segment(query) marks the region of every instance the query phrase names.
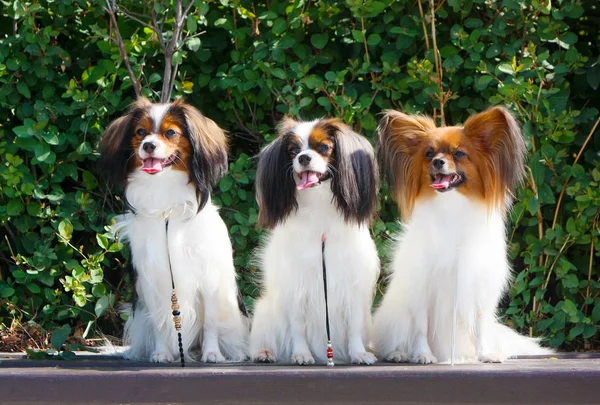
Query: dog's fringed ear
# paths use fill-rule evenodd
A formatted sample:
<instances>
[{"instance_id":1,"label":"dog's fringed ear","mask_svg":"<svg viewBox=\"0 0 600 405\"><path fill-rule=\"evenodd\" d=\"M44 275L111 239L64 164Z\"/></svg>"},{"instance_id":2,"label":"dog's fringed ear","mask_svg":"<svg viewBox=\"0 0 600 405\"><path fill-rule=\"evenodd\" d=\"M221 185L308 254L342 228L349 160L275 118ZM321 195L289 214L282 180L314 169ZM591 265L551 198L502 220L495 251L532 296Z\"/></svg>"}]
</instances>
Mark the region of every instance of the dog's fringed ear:
<instances>
[{"instance_id":1,"label":"dog's fringed ear","mask_svg":"<svg viewBox=\"0 0 600 405\"><path fill-rule=\"evenodd\" d=\"M516 187L522 183L525 170L525 163L526 145L518 123L509 110L504 107L496 106L478 114L471 116L464 125L465 135L470 139L485 158L491 171L492 176L499 184L494 185L494 190L499 190L501 194L496 198L504 200L506 192L514 194Z\"/></svg>"},{"instance_id":2,"label":"dog's fringed ear","mask_svg":"<svg viewBox=\"0 0 600 405\"><path fill-rule=\"evenodd\" d=\"M293 127L293 120L286 117L279 126L279 136L260 152L255 184L256 190L256 196L259 208L258 225L267 229L271 229L284 220L294 211L298 208L296 197L296 186L293 176L292 160L289 155L288 146L296 136L290 132Z\"/></svg>"},{"instance_id":3,"label":"dog's fringed ear","mask_svg":"<svg viewBox=\"0 0 600 405\"><path fill-rule=\"evenodd\" d=\"M402 217L405 221L410 217L420 185L420 174L421 166L415 161L422 157L418 152L427 138L430 131L436 128L435 123L431 118L419 115L408 115L398 111L387 110L379 123L377 130L378 135L377 144L377 156L381 163L383 173L400 207Z\"/></svg>"},{"instance_id":4,"label":"dog's fringed ear","mask_svg":"<svg viewBox=\"0 0 600 405\"><path fill-rule=\"evenodd\" d=\"M199 203L198 210L202 209L210 198L210 194L219 181L228 170L228 150L227 139L224 131L212 120L203 115L199 110L179 99L175 102L171 108L182 113L185 119L187 136L190 142L192 152L188 164L190 177L190 181L195 184L198 195Z\"/></svg>"},{"instance_id":5,"label":"dog's fringed ear","mask_svg":"<svg viewBox=\"0 0 600 405\"><path fill-rule=\"evenodd\" d=\"M347 125L335 119L323 121L327 131L334 139L334 151L335 157L333 175L331 186L336 206L343 214L345 221L358 224L369 223L377 207L378 183L378 170L373 148L366 138L358 134Z\"/></svg>"},{"instance_id":6,"label":"dog's fringed ear","mask_svg":"<svg viewBox=\"0 0 600 405\"><path fill-rule=\"evenodd\" d=\"M132 147L131 142L133 127L135 122L143 111L151 106L151 102L147 99L142 97L130 105L129 113L113 121L107 128L103 134L99 144L100 159L98 163L99 169L102 175L106 177L109 182L118 187L124 188L126 184L128 174L134 162L132 158L135 152Z\"/></svg>"}]
</instances>

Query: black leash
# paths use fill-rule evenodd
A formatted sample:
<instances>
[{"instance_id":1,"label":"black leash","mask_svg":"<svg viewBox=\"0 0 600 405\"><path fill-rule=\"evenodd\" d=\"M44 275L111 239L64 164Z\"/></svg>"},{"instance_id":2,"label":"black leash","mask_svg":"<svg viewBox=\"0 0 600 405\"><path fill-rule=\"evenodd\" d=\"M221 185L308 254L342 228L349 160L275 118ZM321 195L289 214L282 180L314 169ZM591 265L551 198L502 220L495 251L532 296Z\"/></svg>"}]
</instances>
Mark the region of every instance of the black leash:
<instances>
[{"instance_id":1,"label":"black leash","mask_svg":"<svg viewBox=\"0 0 600 405\"><path fill-rule=\"evenodd\" d=\"M179 310L180 308L176 294L173 274L171 264L169 248L168 239L168 219L165 219L166 244L167 246L167 255L171 280L172 288L171 305L173 320L178 337L178 343L180 356L181 366L185 367L184 351L183 349L181 332L181 314Z\"/></svg>"},{"instance_id":2,"label":"black leash","mask_svg":"<svg viewBox=\"0 0 600 405\"><path fill-rule=\"evenodd\" d=\"M331 342L330 330L329 313L328 308L327 279L326 274L325 251L325 237L323 234L322 239L322 262L323 274L324 290L325 304L326 322L327 344L327 367L334 367L334 359L333 350Z\"/></svg>"}]
</instances>

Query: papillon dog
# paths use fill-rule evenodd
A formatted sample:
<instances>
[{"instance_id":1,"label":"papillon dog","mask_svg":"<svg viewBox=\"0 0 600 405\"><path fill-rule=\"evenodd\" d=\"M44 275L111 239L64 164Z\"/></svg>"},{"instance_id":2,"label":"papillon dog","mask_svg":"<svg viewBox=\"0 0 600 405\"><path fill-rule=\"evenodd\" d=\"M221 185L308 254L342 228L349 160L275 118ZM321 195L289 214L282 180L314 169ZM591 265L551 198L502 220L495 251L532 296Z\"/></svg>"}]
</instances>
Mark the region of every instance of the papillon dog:
<instances>
[{"instance_id":1,"label":"papillon dog","mask_svg":"<svg viewBox=\"0 0 600 405\"><path fill-rule=\"evenodd\" d=\"M232 248L226 227L210 197L211 190L227 169L227 141L224 132L212 121L181 99L169 104L154 104L143 98L134 103L127 114L111 123L105 132L100 144L100 167L111 183L124 189L128 212L117 218L116 230L128 241L135 278L135 298L125 326L124 339L130 346L124 355L128 358L161 362L172 362L179 354L178 341L172 317L172 281L178 298L183 348L186 357L190 358L190 352L200 349L203 362L243 361L247 356L248 321L238 307L238 292L232 256Z\"/></svg>"},{"instance_id":2,"label":"papillon dog","mask_svg":"<svg viewBox=\"0 0 600 405\"><path fill-rule=\"evenodd\" d=\"M502 107L494 107L469 118L463 126L437 127L431 118L418 115L409 115L396 111L387 111L378 128L378 154L391 189L397 200L404 226L395 244L389 285L382 301L374 316L374 349L381 359L393 362L431 363L455 360L459 362L499 362L510 356L525 354L550 354L551 350L540 347L538 340L522 336L499 322L496 316L497 306L510 285L511 271L507 257L506 218L516 188L523 179L526 146L518 124L509 111ZM454 360L450 358L453 332L455 337Z\"/></svg>"},{"instance_id":3,"label":"papillon dog","mask_svg":"<svg viewBox=\"0 0 600 405\"><path fill-rule=\"evenodd\" d=\"M326 361L327 340L323 269L325 262L331 335L336 361L371 364L377 360L366 348L371 322L371 308L379 267L378 255L368 227L377 204L378 171L373 149L366 139L336 119L321 119L302 123L286 117L280 125L278 137L260 153L256 181L257 199L259 206L259 225L271 231L258 256L263 277L261 297L256 300L250 338L250 352L255 362L288 362L303 365ZM325 241L324 258L322 254L322 237Z\"/></svg>"}]
</instances>

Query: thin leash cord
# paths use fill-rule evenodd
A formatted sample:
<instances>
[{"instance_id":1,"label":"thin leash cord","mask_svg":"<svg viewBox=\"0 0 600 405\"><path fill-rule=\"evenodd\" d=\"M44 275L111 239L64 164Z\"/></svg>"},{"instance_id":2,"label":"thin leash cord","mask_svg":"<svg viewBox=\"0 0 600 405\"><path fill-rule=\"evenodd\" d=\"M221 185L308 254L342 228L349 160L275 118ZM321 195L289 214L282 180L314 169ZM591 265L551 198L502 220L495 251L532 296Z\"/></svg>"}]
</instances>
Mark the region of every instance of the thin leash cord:
<instances>
[{"instance_id":1,"label":"thin leash cord","mask_svg":"<svg viewBox=\"0 0 600 405\"><path fill-rule=\"evenodd\" d=\"M168 241L168 226L169 222L168 219L165 219L165 231L166 235L167 255L171 280L172 287L171 306L173 318L174 325L177 332L178 338L178 343L181 365L181 367L185 367L184 351L183 349L181 331L181 315L175 288L174 279L171 263L170 256L169 246Z\"/></svg>"},{"instance_id":2,"label":"thin leash cord","mask_svg":"<svg viewBox=\"0 0 600 405\"><path fill-rule=\"evenodd\" d=\"M326 322L327 344L327 367L334 367L334 359L333 350L331 342L330 329L329 315L328 306L328 295L326 271L325 254L325 237L323 234L322 239L322 258L323 280L324 286L325 308Z\"/></svg>"},{"instance_id":3,"label":"thin leash cord","mask_svg":"<svg viewBox=\"0 0 600 405\"><path fill-rule=\"evenodd\" d=\"M456 267L456 271L454 291L453 315L452 324L451 347L451 365L454 366L455 360L455 341L456 337L457 319L457 304L458 282L458 267Z\"/></svg>"}]
</instances>

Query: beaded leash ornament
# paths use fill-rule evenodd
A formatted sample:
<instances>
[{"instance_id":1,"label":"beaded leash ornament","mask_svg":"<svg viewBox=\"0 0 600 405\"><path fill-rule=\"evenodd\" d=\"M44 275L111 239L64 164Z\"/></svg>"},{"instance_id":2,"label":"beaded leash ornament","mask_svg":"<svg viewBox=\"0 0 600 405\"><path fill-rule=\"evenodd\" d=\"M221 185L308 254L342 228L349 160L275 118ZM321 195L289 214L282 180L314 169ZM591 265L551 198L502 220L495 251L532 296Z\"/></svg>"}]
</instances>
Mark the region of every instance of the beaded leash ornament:
<instances>
[{"instance_id":1,"label":"beaded leash ornament","mask_svg":"<svg viewBox=\"0 0 600 405\"><path fill-rule=\"evenodd\" d=\"M181 314L179 310L180 308L177 297L175 287L173 274L171 264L168 241L168 219L165 219L165 226L167 251L167 255L171 280L172 287L171 304L174 326L178 336L178 343L181 365L181 367L185 367L184 351L183 349L181 331Z\"/></svg>"},{"instance_id":2,"label":"beaded leash ornament","mask_svg":"<svg viewBox=\"0 0 600 405\"><path fill-rule=\"evenodd\" d=\"M327 283L326 273L325 254L325 236L323 235L321 240L322 244L322 261L323 275L324 289L325 305L326 321L327 343L327 367L334 367L334 356L333 351L330 334L330 328L328 306Z\"/></svg>"}]
</instances>

